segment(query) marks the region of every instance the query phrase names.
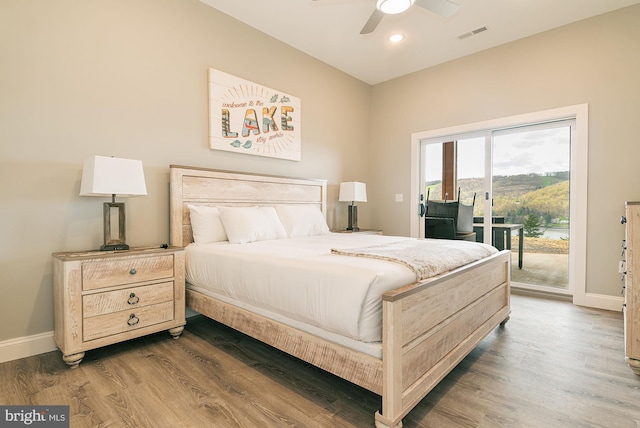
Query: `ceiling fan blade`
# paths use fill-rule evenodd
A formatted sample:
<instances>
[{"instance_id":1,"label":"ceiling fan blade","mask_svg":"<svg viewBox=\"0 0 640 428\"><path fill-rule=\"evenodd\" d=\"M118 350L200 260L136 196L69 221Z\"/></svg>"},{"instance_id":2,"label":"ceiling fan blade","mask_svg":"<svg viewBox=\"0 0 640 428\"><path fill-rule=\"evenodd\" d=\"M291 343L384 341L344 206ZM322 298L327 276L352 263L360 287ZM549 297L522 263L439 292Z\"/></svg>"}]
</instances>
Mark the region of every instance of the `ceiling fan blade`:
<instances>
[{"instance_id":1,"label":"ceiling fan blade","mask_svg":"<svg viewBox=\"0 0 640 428\"><path fill-rule=\"evenodd\" d=\"M447 0L415 0L414 4L427 10L444 17L448 17L452 15L459 9L459 5L451 1Z\"/></svg>"},{"instance_id":2,"label":"ceiling fan blade","mask_svg":"<svg viewBox=\"0 0 640 428\"><path fill-rule=\"evenodd\" d=\"M385 14L381 11L376 8L371 15L365 24L360 33L361 34L368 34L374 31L384 16Z\"/></svg>"}]
</instances>

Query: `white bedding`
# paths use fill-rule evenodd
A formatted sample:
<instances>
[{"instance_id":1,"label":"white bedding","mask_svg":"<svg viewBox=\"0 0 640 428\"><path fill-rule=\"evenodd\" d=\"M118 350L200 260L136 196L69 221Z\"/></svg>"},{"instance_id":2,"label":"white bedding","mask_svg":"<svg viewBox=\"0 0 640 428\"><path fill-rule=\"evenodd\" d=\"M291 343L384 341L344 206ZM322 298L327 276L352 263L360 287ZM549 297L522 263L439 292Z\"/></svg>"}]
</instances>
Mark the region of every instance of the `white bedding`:
<instances>
[{"instance_id":1,"label":"white bedding","mask_svg":"<svg viewBox=\"0 0 640 428\"><path fill-rule=\"evenodd\" d=\"M186 274L188 286L197 290L223 297L228 302L238 302L242 306L258 308L267 313L272 313L362 342L381 342L381 297L385 292L416 281L416 275L404 265L395 262L368 258L331 254L331 249L350 249L412 239L391 236L356 234L330 233L316 236L261 241L245 244L231 244L224 242L205 244L191 244L186 249ZM429 240L438 245L438 240Z\"/></svg>"}]
</instances>

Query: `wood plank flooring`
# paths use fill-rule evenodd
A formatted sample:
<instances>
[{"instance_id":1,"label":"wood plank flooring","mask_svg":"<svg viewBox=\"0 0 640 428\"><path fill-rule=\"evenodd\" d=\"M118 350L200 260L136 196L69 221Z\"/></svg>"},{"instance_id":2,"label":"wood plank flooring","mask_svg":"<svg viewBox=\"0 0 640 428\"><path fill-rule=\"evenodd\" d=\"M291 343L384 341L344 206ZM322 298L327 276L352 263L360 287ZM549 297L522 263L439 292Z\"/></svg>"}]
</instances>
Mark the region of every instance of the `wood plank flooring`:
<instances>
[{"instance_id":1,"label":"wood plank flooring","mask_svg":"<svg viewBox=\"0 0 640 428\"><path fill-rule=\"evenodd\" d=\"M0 404L70 405L71 427L373 427L374 415L380 404L378 396L240 334L203 317L191 318L183 335L176 341L165 332L88 352L79 369L71 370L63 363L59 351L0 364ZM565 302L515 295L512 300L512 315L505 327L496 329L405 418L404 427L640 427L640 377L633 374L624 361L622 314L583 308Z\"/></svg>"}]
</instances>

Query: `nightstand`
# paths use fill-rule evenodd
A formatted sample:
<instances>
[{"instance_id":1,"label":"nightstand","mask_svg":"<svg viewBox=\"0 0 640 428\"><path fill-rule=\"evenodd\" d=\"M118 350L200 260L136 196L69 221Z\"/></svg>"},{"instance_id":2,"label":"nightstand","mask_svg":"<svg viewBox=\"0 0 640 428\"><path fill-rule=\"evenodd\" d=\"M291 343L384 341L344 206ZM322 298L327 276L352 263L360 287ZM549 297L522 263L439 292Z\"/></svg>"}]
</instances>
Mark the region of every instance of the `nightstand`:
<instances>
[{"instance_id":1,"label":"nightstand","mask_svg":"<svg viewBox=\"0 0 640 428\"><path fill-rule=\"evenodd\" d=\"M176 338L182 333L185 323L185 296L184 249L180 247L144 247L121 251L96 251L53 253L54 314L54 339L63 355L63 360L72 368L77 367L85 355L85 351L164 330Z\"/></svg>"},{"instance_id":2,"label":"nightstand","mask_svg":"<svg viewBox=\"0 0 640 428\"><path fill-rule=\"evenodd\" d=\"M336 232L339 233L351 233L370 234L381 235L383 234L382 230L366 229L359 229L358 231L346 230L341 230Z\"/></svg>"}]
</instances>

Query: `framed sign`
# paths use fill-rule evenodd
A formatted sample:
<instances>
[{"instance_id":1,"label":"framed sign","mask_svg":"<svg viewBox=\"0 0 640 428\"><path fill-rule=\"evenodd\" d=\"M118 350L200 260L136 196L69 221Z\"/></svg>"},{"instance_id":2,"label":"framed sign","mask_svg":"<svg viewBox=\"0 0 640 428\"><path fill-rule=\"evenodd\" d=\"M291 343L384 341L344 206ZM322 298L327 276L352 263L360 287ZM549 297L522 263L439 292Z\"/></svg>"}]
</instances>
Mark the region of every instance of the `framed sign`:
<instances>
[{"instance_id":1,"label":"framed sign","mask_svg":"<svg viewBox=\"0 0 640 428\"><path fill-rule=\"evenodd\" d=\"M209 69L210 124L210 148L214 149L297 161L301 161L301 104L300 99L285 93L259 85L214 69Z\"/></svg>"}]
</instances>

